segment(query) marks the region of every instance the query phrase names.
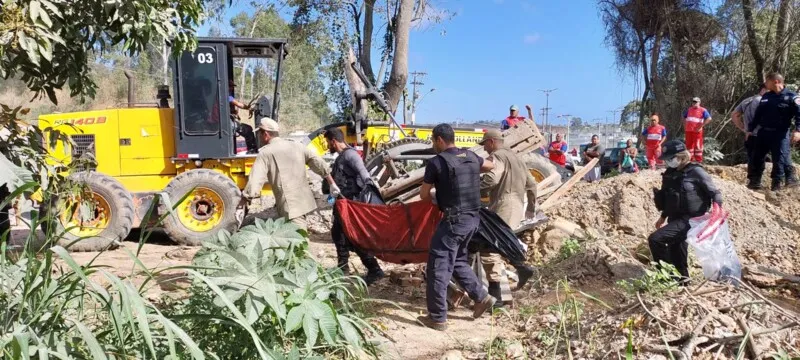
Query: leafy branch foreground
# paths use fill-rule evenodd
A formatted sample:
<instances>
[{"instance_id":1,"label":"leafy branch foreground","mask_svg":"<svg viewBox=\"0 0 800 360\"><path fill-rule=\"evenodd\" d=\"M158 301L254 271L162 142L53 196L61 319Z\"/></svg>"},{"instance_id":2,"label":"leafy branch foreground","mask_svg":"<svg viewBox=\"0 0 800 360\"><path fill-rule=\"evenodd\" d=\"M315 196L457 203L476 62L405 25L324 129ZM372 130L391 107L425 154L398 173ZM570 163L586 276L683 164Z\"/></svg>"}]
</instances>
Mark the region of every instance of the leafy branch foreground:
<instances>
[{"instance_id":1,"label":"leafy branch foreground","mask_svg":"<svg viewBox=\"0 0 800 360\"><path fill-rule=\"evenodd\" d=\"M22 253L11 253L4 245L0 257L0 306L5 310L0 317L0 350L4 359L48 358L101 359L115 358L140 359L216 358L223 359L258 359L343 358L376 354L376 349L364 340L373 330L354 306L365 290L362 284L326 271L308 256L306 238L290 223L269 220L256 223L235 234L223 233L199 252L191 266L149 270L130 252L138 267L135 272L145 276L144 282L137 286L131 276L123 279L92 263L82 266L76 263L64 248L55 246L38 255L30 245ZM156 305L143 295L162 272L184 270L193 282L186 300Z\"/></svg>"}]
</instances>

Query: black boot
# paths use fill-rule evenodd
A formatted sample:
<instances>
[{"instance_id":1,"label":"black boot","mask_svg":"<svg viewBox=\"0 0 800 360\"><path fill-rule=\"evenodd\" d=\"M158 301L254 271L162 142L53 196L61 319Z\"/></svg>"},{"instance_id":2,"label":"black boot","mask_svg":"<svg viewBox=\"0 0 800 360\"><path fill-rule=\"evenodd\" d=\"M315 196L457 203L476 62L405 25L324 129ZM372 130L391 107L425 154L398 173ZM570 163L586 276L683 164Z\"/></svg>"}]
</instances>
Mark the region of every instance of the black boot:
<instances>
[{"instance_id":1,"label":"black boot","mask_svg":"<svg viewBox=\"0 0 800 360\"><path fill-rule=\"evenodd\" d=\"M377 261L377 260L374 256L367 254L360 250L357 250L359 256L362 262L367 269L367 274L363 278L368 287L370 286L384 277L385 275Z\"/></svg>"},{"instance_id":2,"label":"black boot","mask_svg":"<svg viewBox=\"0 0 800 360\"><path fill-rule=\"evenodd\" d=\"M342 271L344 276L349 276L351 273L349 266L349 259L344 261L340 260L339 261L337 267L338 269Z\"/></svg>"},{"instance_id":3,"label":"black boot","mask_svg":"<svg viewBox=\"0 0 800 360\"><path fill-rule=\"evenodd\" d=\"M368 271L368 272L363 278L367 286L371 286L371 285L385 277L385 275L383 271L379 268L371 270Z\"/></svg>"},{"instance_id":4,"label":"black boot","mask_svg":"<svg viewBox=\"0 0 800 360\"><path fill-rule=\"evenodd\" d=\"M785 187L788 188L793 188L799 186L800 186L800 183L796 177L792 176L791 177L787 177L785 184Z\"/></svg>"},{"instance_id":5,"label":"black boot","mask_svg":"<svg viewBox=\"0 0 800 360\"><path fill-rule=\"evenodd\" d=\"M773 180L772 183L771 187L771 191L776 192L776 191L780 191L782 189L782 185L780 180Z\"/></svg>"},{"instance_id":6,"label":"black boot","mask_svg":"<svg viewBox=\"0 0 800 360\"><path fill-rule=\"evenodd\" d=\"M517 272L518 277L518 281L515 290L518 290L525 286L529 279L535 274L535 270L532 266L521 264L523 265L514 265Z\"/></svg>"},{"instance_id":7,"label":"black boot","mask_svg":"<svg viewBox=\"0 0 800 360\"><path fill-rule=\"evenodd\" d=\"M748 182L747 187L748 189L755 190L760 190L763 188L761 184L760 180L758 181L752 181Z\"/></svg>"},{"instance_id":8,"label":"black boot","mask_svg":"<svg viewBox=\"0 0 800 360\"><path fill-rule=\"evenodd\" d=\"M502 291L501 290L501 284L498 282L489 282L488 291L489 295L497 299L493 306L491 306L495 309L501 308L503 307L503 303L501 295Z\"/></svg>"}]
</instances>

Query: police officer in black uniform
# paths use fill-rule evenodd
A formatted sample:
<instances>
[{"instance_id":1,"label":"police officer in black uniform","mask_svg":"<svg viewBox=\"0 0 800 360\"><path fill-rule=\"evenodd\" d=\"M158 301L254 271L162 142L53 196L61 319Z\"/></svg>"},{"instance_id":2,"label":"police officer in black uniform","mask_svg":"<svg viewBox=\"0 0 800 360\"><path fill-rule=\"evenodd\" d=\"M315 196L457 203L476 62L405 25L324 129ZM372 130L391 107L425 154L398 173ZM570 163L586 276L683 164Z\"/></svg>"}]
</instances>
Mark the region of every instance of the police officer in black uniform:
<instances>
[{"instance_id":1,"label":"police officer in black uniform","mask_svg":"<svg viewBox=\"0 0 800 360\"><path fill-rule=\"evenodd\" d=\"M330 152L339 154L334 162L331 175L341 192L341 196L349 200L354 200L372 181L362 160L357 151L345 143L344 135L338 127L326 131L324 135ZM367 270L367 274L364 278L365 282L370 285L384 277L384 273L374 256L357 247L353 246L344 234L338 212L334 206L331 233L333 242L336 248L339 267L345 274L349 274L349 251L355 252L360 258Z\"/></svg>"},{"instance_id":2,"label":"police officer in black uniform","mask_svg":"<svg viewBox=\"0 0 800 360\"><path fill-rule=\"evenodd\" d=\"M473 310L473 317L478 318L493 305L496 299L488 294L468 263L468 243L477 230L479 223L479 210L481 206L480 191L480 173L490 171L495 166L467 149L459 149L454 145L455 137L453 128L447 124L439 124L432 131L433 148L438 155L428 161L420 194L423 201L434 201L444 215L431 241L426 273L427 288L426 295L428 315L417 319L426 326L441 331L446 330L447 308L447 287L452 276L459 283L475 303Z\"/></svg>"},{"instance_id":3,"label":"police officer in black uniform","mask_svg":"<svg viewBox=\"0 0 800 360\"><path fill-rule=\"evenodd\" d=\"M713 202L722 206L722 198L721 194L706 171L699 164L691 162L691 154L687 151L684 143L678 140L671 140L662 145L662 154L660 159L665 161L668 168L662 176L662 186L660 190L654 189L654 196L657 209L661 212L661 216L656 225L657 230L649 236L648 241L653 258L656 263L663 261L676 267L684 281L689 279L688 264L688 245L686 241L689 228L689 218L703 215L708 212Z\"/></svg>"},{"instance_id":4,"label":"police officer in black uniform","mask_svg":"<svg viewBox=\"0 0 800 360\"><path fill-rule=\"evenodd\" d=\"M758 131L755 147L749 168L752 173L747 175L750 180L749 188L760 188L761 177L765 167L765 158L767 153L771 154L773 165L771 174L773 191L780 190L784 178L786 187L798 186L798 181L795 175L790 154L790 142L800 142L800 97L794 93L785 88L783 75L776 73L769 73L766 78L765 84L769 92L764 94L753 118L748 127L748 138L754 131ZM794 132L792 132L792 119L794 119Z\"/></svg>"}]
</instances>

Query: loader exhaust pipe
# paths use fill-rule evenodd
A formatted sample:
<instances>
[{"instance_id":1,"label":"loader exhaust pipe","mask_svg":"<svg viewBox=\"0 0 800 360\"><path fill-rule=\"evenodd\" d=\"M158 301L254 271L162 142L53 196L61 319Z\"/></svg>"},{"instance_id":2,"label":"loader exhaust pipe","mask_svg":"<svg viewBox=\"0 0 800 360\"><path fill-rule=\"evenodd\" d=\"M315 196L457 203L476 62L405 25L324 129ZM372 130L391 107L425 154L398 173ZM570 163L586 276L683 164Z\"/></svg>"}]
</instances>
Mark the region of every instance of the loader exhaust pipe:
<instances>
[{"instance_id":1,"label":"loader exhaust pipe","mask_svg":"<svg viewBox=\"0 0 800 360\"><path fill-rule=\"evenodd\" d=\"M128 103L128 107L131 108L134 106L135 102L135 96L134 92L135 80L133 74L133 73L128 70L124 70L125 77L127 78L127 84L128 88L127 91Z\"/></svg>"}]
</instances>

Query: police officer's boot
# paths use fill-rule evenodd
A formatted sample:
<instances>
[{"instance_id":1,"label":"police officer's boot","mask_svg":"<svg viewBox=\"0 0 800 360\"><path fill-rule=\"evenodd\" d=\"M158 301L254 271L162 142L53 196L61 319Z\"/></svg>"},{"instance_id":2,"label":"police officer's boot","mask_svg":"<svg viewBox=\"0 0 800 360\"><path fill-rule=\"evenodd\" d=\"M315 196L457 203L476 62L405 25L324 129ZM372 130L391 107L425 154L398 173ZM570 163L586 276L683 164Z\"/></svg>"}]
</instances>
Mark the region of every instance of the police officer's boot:
<instances>
[{"instance_id":1,"label":"police officer's boot","mask_svg":"<svg viewBox=\"0 0 800 360\"><path fill-rule=\"evenodd\" d=\"M488 287L488 291L489 295L497 299L492 307L494 309L503 308L502 294L500 282L489 282Z\"/></svg>"},{"instance_id":2,"label":"police officer's boot","mask_svg":"<svg viewBox=\"0 0 800 360\"><path fill-rule=\"evenodd\" d=\"M772 183L771 187L771 191L776 192L776 191L780 191L782 189L782 185L780 180L773 180Z\"/></svg>"},{"instance_id":3,"label":"police officer's boot","mask_svg":"<svg viewBox=\"0 0 800 360\"><path fill-rule=\"evenodd\" d=\"M763 189L760 179L758 180L750 180L747 185L747 188L753 190L759 190Z\"/></svg>"},{"instance_id":4,"label":"police officer's boot","mask_svg":"<svg viewBox=\"0 0 800 360\"><path fill-rule=\"evenodd\" d=\"M792 177L787 177L785 184L785 187L788 188L793 188L799 186L800 186L800 182L798 180L795 176L790 176Z\"/></svg>"},{"instance_id":5,"label":"police officer's boot","mask_svg":"<svg viewBox=\"0 0 800 360\"><path fill-rule=\"evenodd\" d=\"M533 276L535 272L534 268L528 265L523 265L525 264L520 265L514 264L514 266L517 272L518 277L518 281L515 290L518 290L525 286L529 279Z\"/></svg>"}]
</instances>

